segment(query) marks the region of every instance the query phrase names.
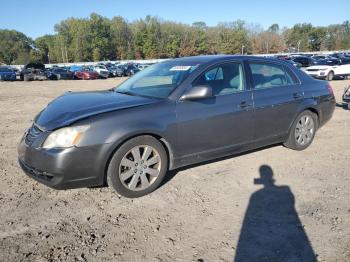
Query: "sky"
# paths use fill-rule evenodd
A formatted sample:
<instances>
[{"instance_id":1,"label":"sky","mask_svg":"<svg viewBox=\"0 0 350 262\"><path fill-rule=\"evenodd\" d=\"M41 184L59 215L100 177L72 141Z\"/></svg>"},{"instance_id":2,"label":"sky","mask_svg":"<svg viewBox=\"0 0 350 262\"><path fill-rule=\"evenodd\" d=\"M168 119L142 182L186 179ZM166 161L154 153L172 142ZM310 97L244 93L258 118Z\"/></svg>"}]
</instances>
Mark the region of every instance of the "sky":
<instances>
[{"instance_id":1,"label":"sky","mask_svg":"<svg viewBox=\"0 0 350 262\"><path fill-rule=\"evenodd\" d=\"M227 22L242 19L249 23L259 23L265 28L276 22L281 27L286 26L290 27L297 23L307 22L317 26L325 26L332 24L341 23L346 20L350 20L350 0L335 0L331 1L321 0L244 0L237 1L233 0L154 0L57 0L0 0L1 9L0 22L0 29L15 29L33 38L47 34L54 34L54 25L67 18L72 17L84 18L95 12L105 17L122 16L130 22L148 15L153 15L163 19L188 24L198 21L203 21L209 26L213 26L220 22Z\"/></svg>"}]
</instances>

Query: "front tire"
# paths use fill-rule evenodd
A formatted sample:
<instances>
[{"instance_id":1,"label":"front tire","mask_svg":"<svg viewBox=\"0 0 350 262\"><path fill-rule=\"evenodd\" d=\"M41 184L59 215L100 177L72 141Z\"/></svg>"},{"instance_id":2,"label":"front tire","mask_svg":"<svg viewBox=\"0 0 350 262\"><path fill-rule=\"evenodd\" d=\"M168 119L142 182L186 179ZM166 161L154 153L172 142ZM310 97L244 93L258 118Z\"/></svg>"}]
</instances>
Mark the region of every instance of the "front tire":
<instances>
[{"instance_id":1,"label":"front tire","mask_svg":"<svg viewBox=\"0 0 350 262\"><path fill-rule=\"evenodd\" d=\"M293 124L290 131L289 136L287 140L284 144L287 148L300 151L305 149L310 146L314 138L315 134L317 130L317 115L308 110L306 110L299 114Z\"/></svg>"},{"instance_id":2,"label":"front tire","mask_svg":"<svg viewBox=\"0 0 350 262\"><path fill-rule=\"evenodd\" d=\"M164 147L157 139L151 136L146 135L133 138L126 142L116 151L112 157L107 170L107 184L111 187L118 193L123 196L130 198L140 197L148 194L154 191L162 182L168 170L168 157Z\"/></svg>"}]
</instances>

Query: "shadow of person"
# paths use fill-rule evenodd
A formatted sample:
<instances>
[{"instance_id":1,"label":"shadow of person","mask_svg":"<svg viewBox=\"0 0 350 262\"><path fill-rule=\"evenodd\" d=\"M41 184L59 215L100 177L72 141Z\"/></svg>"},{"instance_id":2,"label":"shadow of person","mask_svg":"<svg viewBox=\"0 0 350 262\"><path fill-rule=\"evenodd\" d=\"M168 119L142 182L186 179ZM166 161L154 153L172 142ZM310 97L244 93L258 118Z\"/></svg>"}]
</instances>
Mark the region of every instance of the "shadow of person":
<instances>
[{"instance_id":1,"label":"shadow of person","mask_svg":"<svg viewBox=\"0 0 350 262\"><path fill-rule=\"evenodd\" d=\"M262 165L260 168L260 179L254 179L254 184L262 184L264 187L253 194L250 199L241 230L239 240L237 245L234 262L249 261L304 261L311 262L316 261L316 257L306 234L302 226L294 206L294 198L293 194L288 186L277 186L274 184L273 171L269 165Z\"/></svg>"}]
</instances>

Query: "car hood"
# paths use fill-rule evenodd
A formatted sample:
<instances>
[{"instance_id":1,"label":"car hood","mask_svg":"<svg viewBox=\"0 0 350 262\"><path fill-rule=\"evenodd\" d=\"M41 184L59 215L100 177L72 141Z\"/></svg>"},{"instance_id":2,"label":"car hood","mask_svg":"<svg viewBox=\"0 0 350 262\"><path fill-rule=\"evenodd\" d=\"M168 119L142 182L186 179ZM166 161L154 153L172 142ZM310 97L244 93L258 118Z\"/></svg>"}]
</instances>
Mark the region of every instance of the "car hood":
<instances>
[{"instance_id":1,"label":"car hood","mask_svg":"<svg viewBox=\"0 0 350 262\"><path fill-rule=\"evenodd\" d=\"M77 71L77 73L81 73L89 75L97 75L98 73L94 71Z\"/></svg>"},{"instance_id":2,"label":"car hood","mask_svg":"<svg viewBox=\"0 0 350 262\"><path fill-rule=\"evenodd\" d=\"M55 74L63 74L61 75L66 74L73 74L73 72L67 71L63 72L58 72Z\"/></svg>"},{"instance_id":3,"label":"car hood","mask_svg":"<svg viewBox=\"0 0 350 262\"><path fill-rule=\"evenodd\" d=\"M6 75L4 76L9 75L13 75L16 73L14 72L0 72L0 75Z\"/></svg>"},{"instance_id":4,"label":"car hood","mask_svg":"<svg viewBox=\"0 0 350 262\"><path fill-rule=\"evenodd\" d=\"M80 92L68 92L52 101L43 111L39 113L34 122L43 130L52 130L69 125L74 122L93 115L124 109L150 104L158 102L158 99L147 98L138 96L132 96L111 91Z\"/></svg>"}]
</instances>

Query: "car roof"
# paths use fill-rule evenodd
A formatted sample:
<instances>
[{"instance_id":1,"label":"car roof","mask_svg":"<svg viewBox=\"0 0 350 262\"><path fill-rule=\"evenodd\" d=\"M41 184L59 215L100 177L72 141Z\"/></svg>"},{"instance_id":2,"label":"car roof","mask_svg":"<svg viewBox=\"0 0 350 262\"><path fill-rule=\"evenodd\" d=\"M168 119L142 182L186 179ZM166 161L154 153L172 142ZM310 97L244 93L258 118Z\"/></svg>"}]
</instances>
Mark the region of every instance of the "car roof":
<instances>
[{"instance_id":1,"label":"car roof","mask_svg":"<svg viewBox=\"0 0 350 262\"><path fill-rule=\"evenodd\" d=\"M166 60L169 61L187 62L204 64L217 62L229 60L231 59L244 60L250 61L251 60L258 61L256 60L267 61L276 61L276 59L274 58L270 58L257 56L237 55L203 55L199 56L193 56L187 57L177 58L170 60Z\"/></svg>"},{"instance_id":2,"label":"car roof","mask_svg":"<svg viewBox=\"0 0 350 262\"><path fill-rule=\"evenodd\" d=\"M41 63L37 62L32 62L27 64L23 67L27 69L29 68L42 69L42 70L45 69L45 65Z\"/></svg>"}]
</instances>

